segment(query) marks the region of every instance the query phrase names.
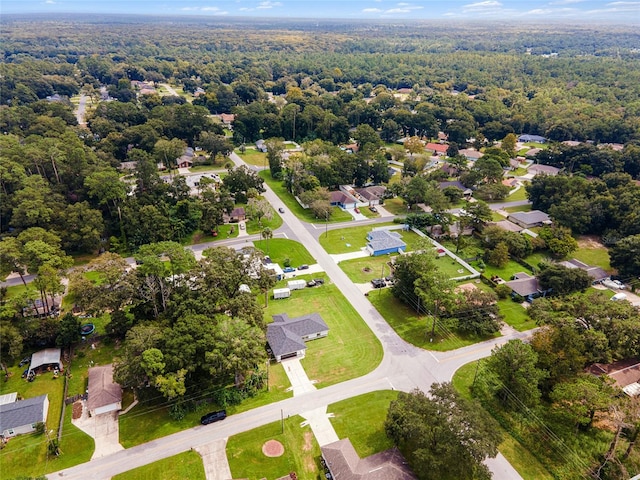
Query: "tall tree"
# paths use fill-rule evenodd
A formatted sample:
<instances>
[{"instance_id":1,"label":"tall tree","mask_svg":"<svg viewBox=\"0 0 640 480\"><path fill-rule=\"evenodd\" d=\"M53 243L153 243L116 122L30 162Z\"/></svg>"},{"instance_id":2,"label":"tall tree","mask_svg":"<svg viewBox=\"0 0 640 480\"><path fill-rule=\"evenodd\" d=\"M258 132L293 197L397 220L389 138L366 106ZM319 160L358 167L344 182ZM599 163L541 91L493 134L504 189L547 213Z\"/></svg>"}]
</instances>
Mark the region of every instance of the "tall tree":
<instances>
[{"instance_id":1,"label":"tall tree","mask_svg":"<svg viewBox=\"0 0 640 480\"><path fill-rule=\"evenodd\" d=\"M400 392L397 399L390 406L385 423L385 431L404 454L413 470L420 480L491 479L491 473L483 462L488 457L496 457L497 447L501 440L500 430L491 416L475 402L462 399L449 383L436 384L432 385L428 395L418 390L408 393Z\"/></svg>"}]
</instances>

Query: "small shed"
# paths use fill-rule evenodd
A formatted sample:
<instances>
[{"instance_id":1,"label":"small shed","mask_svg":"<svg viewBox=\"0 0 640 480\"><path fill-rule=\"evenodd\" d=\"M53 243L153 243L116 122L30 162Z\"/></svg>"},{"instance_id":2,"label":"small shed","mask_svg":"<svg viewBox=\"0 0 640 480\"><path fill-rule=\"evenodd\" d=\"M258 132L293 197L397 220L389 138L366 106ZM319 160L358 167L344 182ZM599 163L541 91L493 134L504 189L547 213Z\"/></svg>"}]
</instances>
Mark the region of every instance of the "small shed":
<instances>
[{"instance_id":1,"label":"small shed","mask_svg":"<svg viewBox=\"0 0 640 480\"><path fill-rule=\"evenodd\" d=\"M110 365L94 367L88 370L88 392L87 407L91 416L103 414L121 409L122 395L122 390L119 384L113 382L113 367L110 363Z\"/></svg>"},{"instance_id":2,"label":"small shed","mask_svg":"<svg viewBox=\"0 0 640 480\"><path fill-rule=\"evenodd\" d=\"M288 298L291 296L291 292L290 288L279 288L273 290L273 298L275 299L279 299Z\"/></svg>"},{"instance_id":3,"label":"small shed","mask_svg":"<svg viewBox=\"0 0 640 480\"><path fill-rule=\"evenodd\" d=\"M35 432L36 426L39 422L46 422L48 412L49 402L47 394L40 396L5 404L0 406L0 435L5 438L13 437L20 434Z\"/></svg>"},{"instance_id":4,"label":"small shed","mask_svg":"<svg viewBox=\"0 0 640 480\"><path fill-rule=\"evenodd\" d=\"M304 280L290 280L292 281L288 281L288 287L290 290L294 290L303 289L306 287L306 281Z\"/></svg>"}]
</instances>

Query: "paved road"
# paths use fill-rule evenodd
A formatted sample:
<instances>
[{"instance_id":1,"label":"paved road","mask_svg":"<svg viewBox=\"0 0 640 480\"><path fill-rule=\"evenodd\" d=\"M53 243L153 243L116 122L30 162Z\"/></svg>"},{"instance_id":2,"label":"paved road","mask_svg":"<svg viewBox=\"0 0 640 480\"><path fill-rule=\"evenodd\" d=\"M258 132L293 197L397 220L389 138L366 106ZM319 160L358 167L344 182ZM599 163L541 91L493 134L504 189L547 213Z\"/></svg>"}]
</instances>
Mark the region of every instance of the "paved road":
<instances>
[{"instance_id":1,"label":"paved road","mask_svg":"<svg viewBox=\"0 0 640 480\"><path fill-rule=\"evenodd\" d=\"M384 355L380 365L368 375L229 417L223 422L205 427L199 426L49 475L48 478L89 479L102 479L192 449L199 448L208 443L279 420L282 413L286 417L325 406L335 402L365 393L386 389L408 391L417 388L427 391L433 382L451 381L453 373L464 364L488 356L495 345L501 344L512 338L525 338L528 334L518 333L459 349L452 352L434 352L426 351L409 344L399 337L368 300L322 248L307 227L286 208L282 215L287 236L302 243L362 317L383 345ZM505 459L500 455L488 463L496 480L513 480L521 478ZM270 188L263 195L277 208L283 204ZM230 158L237 164L242 164L242 160L233 153ZM233 244L236 239L225 242Z\"/></svg>"},{"instance_id":2,"label":"paved road","mask_svg":"<svg viewBox=\"0 0 640 480\"><path fill-rule=\"evenodd\" d=\"M85 117L86 105L86 101L87 97L84 93L80 97L79 103L78 107L76 111L76 115L77 121L79 126L85 126L86 124Z\"/></svg>"}]
</instances>

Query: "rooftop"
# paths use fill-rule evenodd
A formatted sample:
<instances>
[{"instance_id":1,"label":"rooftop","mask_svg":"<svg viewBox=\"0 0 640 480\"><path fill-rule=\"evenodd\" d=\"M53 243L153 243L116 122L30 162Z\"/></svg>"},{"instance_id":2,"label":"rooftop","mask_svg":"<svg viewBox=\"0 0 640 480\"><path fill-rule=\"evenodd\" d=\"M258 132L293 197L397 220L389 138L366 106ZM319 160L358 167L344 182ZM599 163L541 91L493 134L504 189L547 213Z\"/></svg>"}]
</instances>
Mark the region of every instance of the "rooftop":
<instances>
[{"instance_id":1,"label":"rooftop","mask_svg":"<svg viewBox=\"0 0 640 480\"><path fill-rule=\"evenodd\" d=\"M373 230L367 234L368 241L368 246L375 251L391 249L406 248L406 243L401 240L401 235L396 232L385 230Z\"/></svg>"},{"instance_id":2,"label":"rooftop","mask_svg":"<svg viewBox=\"0 0 640 480\"><path fill-rule=\"evenodd\" d=\"M44 403L48 396L45 394L40 396L5 404L0 406L0 432L11 429L43 421Z\"/></svg>"},{"instance_id":3,"label":"rooftop","mask_svg":"<svg viewBox=\"0 0 640 480\"><path fill-rule=\"evenodd\" d=\"M510 214L508 218L517 220L529 225L541 223L545 223L550 222L550 218L548 214L539 210L534 210L527 212L515 212Z\"/></svg>"},{"instance_id":4,"label":"rooftop","mask_svg":"<svg viewBox=\"0 0 640 480\"><path fill-rule=\"evenodd\" d=\"M111 365L93 367L88 370L88 391L87 408L91 411L101 407L115 403L121 402L122 398L122 390L119 384L113 382L113 366Z\"/></svg>"},{"instance_id":5,"label":"rooftop","mask_svg":"<svg viewBox=\"0 0 640 480\"><path fill-rule=\"evenodd\" d=\"M314 313L296 318L289 318L287 313L273 315L273 323L267 325L267 339L275 357L306 348L303 337L326 331L330 328L327 325L318 313Z\"/></svg>"},{"instance_id":6,"label":"rooftop","mask_svg":"<svg viewBox=\"0 0 640 480\"><path fill-rule=\"evenodd\" d=\"M345 438L321 447L322 455L334 479L339 480L416 480L415 476L407 465L404 458L396 447L364 458L360 458L349 439Z\"/></svg>"}]
</instances>

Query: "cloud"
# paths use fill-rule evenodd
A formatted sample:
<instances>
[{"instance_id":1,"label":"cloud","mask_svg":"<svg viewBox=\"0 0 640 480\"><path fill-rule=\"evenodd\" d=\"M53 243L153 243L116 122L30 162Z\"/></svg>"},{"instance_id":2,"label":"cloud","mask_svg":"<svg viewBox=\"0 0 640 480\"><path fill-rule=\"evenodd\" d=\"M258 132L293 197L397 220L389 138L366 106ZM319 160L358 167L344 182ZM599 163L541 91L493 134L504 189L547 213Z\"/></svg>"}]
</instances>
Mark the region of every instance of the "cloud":
<instances>
[{"instance_id":1,"label":"cloud","mask_svg":"<svg viewBox=\"0 0 640 480\"><path fill-rule=\"evenodd\" d=\"M205 7L183 7L179 10L186 11L193 11L206 12L211 14L212 13L216 15L226 15L230 12L220 10L219 7L203 6Z\"/></svg>"},{"instance_id":2,"label":"cloud","mask_svg":"<svg viewBox=\"0 0 640 480\"><path fill-rule=\"evenodd\" d=\"M612 2L605 5L609 6L640 6L640 1L615 1L617 2Z\"/></svg>"},{"instance_id":3,"label":"cloud","mask_svg":"<svg viewBox=\"0 0 640 480\"><path fill-rule=\"evenodd\" d=\"M549 5L559 5L572 4L581 3L585 1L586 0L557 0L549 3Z\"/></svg>"},{"instance_id":4,"label":"cloud","mask_svg":"<svg viewBox=\"0 0 640 480\"><path fill-rule=\"evenodd\" d=\"M424 8L423 6L413 5L409 3L404 2L396 3L397 7L385 10L383 14L389 15L409 13L413 11L420 10Z\"/></svg>"},{"instance_id":5,"label":"cloud","mask_svg":"<svg viewBox=\"0 0 640 480\"><path fill-rule=\"evenodd\" d=\"M48 4L55 4L57 3L53 0L47 0L43 3Z\"/></svg>"},{"instance_id":6,"label":"cloud","mask_svg":"<svg viewBox=\"0 0 640 480\"><path fill-rule=\"evenodd\" d=\"M259 3L259 5L255 8L260 9L270 9L276 7L281 7L283 3L279 2L274 2L267 0L268 1L263 1Z\"/></svg>"},{"instance_id":7,"label":"cloud","mask_svg":"<svg viewBox=\"0 0 640 480\"><path fill-rule=\"evenodd\" d=\"M364 13L381 13L382 11L381 9L377 8L366 8L361 11Z\"/></svg>"},{"instance_id":8,"label":"cloud","mask_svg":"<svg viewBox=\"0 0 640 480\"><path fill-rule=\"evenodd\" d=\"M494 0L488 0L480 2L465 5L462 7L466 10L491 9L493 9L501 7L503 5L499 2Z\"/></svg>"}]
</instances>

